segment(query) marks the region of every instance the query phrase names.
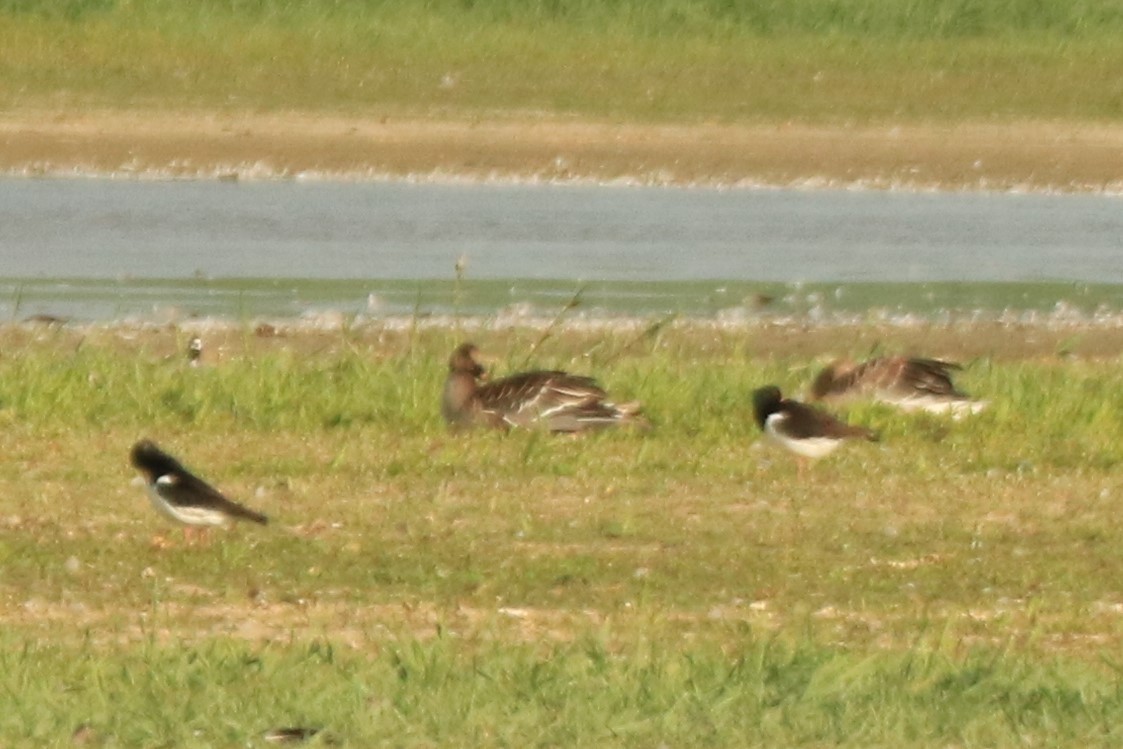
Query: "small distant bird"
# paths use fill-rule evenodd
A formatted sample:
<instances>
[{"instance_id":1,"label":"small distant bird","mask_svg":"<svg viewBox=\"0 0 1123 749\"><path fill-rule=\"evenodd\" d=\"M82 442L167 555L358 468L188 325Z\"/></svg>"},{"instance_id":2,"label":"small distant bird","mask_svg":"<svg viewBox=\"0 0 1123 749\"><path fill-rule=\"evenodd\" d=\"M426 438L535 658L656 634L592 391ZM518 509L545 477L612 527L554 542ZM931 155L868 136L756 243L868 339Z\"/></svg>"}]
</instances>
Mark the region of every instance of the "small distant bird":
<instances>
[{"instance_id":1,"label":"small distant bird","mask_svg":"<svg viewBox=\"0 0 1123 749\"><path fill-rule=\"evenodd\" d=\"M298 743L307 741L320 734L321 729L317 728L295 727L286 727L267 730L262 734L262 738L269 743L285 744ZM329 745L333 745L337 743L329 738L325 743Z\"/></svg>"},{"instance_id":2,"label":"small distant bird","mask_svg":"<svg viewBox=\"0 0 1123 749\"><path fill-rule=\"evenodd\" d=\"M571 375L562 371L535 370L484 383L485 369L478 359L478 349L472 343L464 343L455 350L449 359L449 373L444 386L441 405L442 417L454 428L485 426L504 429L515 427L541 427L553 432L573 433L626 424L646 429L650 425L640 412L642 406L635 402L616 404L607 400L608 395L593 378Z\"/></svg>"},{"instance_id":3,"label":"small distant bird","mask_svg":"<svg viewBox=\"0 0 1123 749\"><path fill-rule=\"evenodd\" d=\"M187 352L187 358L189 366L193 367L197 367L201 364L201 360L203 352L203 343L200 337L196 336L191 338L188 345Z\"/></svg>"},{"instance_id":4,"label":"small distant bird","mask_svg":"<svg viewBox=\"0 0 1123 749\"><path fill-rule=\"evenodd\" d=\"M891 405L907 412L924 411L931 413L947 413L957 418L980 412L988 405L986 401L973 400L966 394L957 390L951 378L951 371L962 369L957 363L934 359L898 356L875 358L859 364L847 361L834 362L819 373L813 383L810 394L811 400L836 403L854 399L867 399Z\"/></svg>"},{"instance_id":5,"label":"small distant bird","mask_svg":"<svg viewBox=\"0 0 1123 749\"><path fill-rule=\"evenodd\" d=\"M815 459L825 456L837 448L844 440L851 439L878 440L877 434L863 427L850 425L821 410L793 400L783 398L779 387L767 386L755 390L752 395L755 420L764 433L773 440L803 459Z\"/></svg>"},{"instance_id":6,"label":"small distant bird","mask_svg":"<svg viewBox=\"0 0 1123 749\"><path fill-rule=\"evenodd\" d=\"M223 525L235 520L247 520L263 525L268 524L268 518L229 499L187 469L178 461L150 440L146 439L136 442L131 451L131 464L143 474L150 499L155 509L166 517L185 526L185 537L192 529Z\"/></svg>"}]
</instances>

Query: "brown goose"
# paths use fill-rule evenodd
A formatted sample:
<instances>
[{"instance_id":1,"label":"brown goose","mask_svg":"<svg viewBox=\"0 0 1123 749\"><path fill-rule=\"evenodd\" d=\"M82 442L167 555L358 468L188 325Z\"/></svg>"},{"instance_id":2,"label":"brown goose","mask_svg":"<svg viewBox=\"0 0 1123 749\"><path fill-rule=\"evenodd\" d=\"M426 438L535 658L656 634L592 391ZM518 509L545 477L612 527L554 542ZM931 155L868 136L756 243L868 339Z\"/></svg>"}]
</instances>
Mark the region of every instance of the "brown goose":
<instances>
[{"instance_id":1,"label":"brown goose","mask_svg":"<svg viewBox=\"0 0 1123 749\"><path fill-rule=\"evenodd\" d=\"M766 436L801 458L814 459L822 457L833 451L847 439L860 439L877 442L877 434L863 427L850 425L821 410L793 400L783 398L780 389L775 386L767 386L755 390L752 395L755 420Z\"/></svg>"},{"instance_id":2,"label":"brown goose","mask_svg":"<svg viewBox=\"0 0 1123 749\"><path fill-rule=\"evenodd\" d=\"M562 371L535 370L484 383L485 368L478 361L478 349L472 343L464 343L455 350L449 359L449 373L444 386L441 405L442 417L454 428L485 426L504 429L515 427L541 427L553 432L572 433L620 425L649 426L637 403L615 404L607 400L607 394L592 378L567 374Z\"/></svg>"},{"instance_id":3,"label":"brown goose","mask_svg":"<svg viewBox=\"0 0 1123 749\"><path fill-rule=\"evenodd\" d=\"M858 365L849 361L834 362L819 373L812 385L810 394L811 400L836 403L854 399L867 399L891 405L907 412L920 411L951 414L955 418L977 413L986 408L988 402L975 400L956 389L951 379L951 371L961 369L960 364L936 359L897 356L871 359Z\"/></svg>"}]
</instances>

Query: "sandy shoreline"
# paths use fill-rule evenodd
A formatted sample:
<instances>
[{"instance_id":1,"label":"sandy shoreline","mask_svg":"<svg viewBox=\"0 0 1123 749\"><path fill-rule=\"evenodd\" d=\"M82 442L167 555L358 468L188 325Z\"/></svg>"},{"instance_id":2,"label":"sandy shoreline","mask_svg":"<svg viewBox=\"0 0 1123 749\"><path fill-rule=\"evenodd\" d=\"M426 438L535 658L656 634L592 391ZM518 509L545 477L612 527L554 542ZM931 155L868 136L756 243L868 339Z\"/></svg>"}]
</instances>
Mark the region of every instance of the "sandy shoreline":
<instances>
[{"instance_id":1,"label":"sandy shoreline","mask_svg":"<svg viewBox=\"0 0 1123 749\"><path fill-rule=\"evenodd\" d=\"M866 187L876 189L1042 191L1123 193L1123 126L1042 123L817 127L805 125L648 125L577 122L549 119L466 121L371 119L339 116L121 112L19 112L0 115L0 174L11 176L98 176L225 179L397 179L745 186Z\"/></svg>"}]
</instances>

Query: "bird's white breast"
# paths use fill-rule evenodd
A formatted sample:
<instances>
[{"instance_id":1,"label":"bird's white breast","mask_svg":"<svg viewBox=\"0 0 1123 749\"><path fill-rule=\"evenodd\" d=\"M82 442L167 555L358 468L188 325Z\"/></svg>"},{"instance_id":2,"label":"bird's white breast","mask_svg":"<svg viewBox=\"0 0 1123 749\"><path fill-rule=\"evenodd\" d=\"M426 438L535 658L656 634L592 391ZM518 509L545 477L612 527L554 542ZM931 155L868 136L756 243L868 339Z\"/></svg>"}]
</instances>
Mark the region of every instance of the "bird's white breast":
<instances>
[{"instance_id":1,"label":"bird's white breast","mask_svg":"<svg viewBox=\"0 0 1123 749\"><path fill-rule=\"evenodd\" d=\"M783 433L782 424L786 417L783 413L774 413L767 417L765 424L765 433L772 439L787 449L799 455L810 458L820 458L828 454L838 447L841 440L829 437L812 437L799 439L793 438Z\"/></svg>"},{"instance_id":2,"label":"bird's white breast","mask_svg":"<svg viewBox=\"0 0 1123 749\"><path fill-rule=\"evenodd\" d=\"M224 524L226 519L222 513L205 508L172 504L166 499L161 490L176 485L176 479L171 475L163 475L146 487L149 498L154 508L161 514L172 521L193 526L214 526Z\"/></svg>"}]
</instances>

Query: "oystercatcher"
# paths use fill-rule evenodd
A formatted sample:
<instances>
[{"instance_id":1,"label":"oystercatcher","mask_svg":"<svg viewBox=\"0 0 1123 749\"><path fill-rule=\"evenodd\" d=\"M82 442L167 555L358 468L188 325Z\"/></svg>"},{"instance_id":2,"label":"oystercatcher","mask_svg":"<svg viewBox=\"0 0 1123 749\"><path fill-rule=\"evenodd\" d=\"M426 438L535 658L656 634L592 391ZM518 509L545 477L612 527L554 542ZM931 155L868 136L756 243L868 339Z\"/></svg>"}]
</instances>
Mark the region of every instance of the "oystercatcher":
<instances>
[{"instance_id":1,"label":"oystercatcher","mask_svg":"<svg viewBox=\"0 0 1123 749\"><path fill-rule=\"evenodd\" d=\"M179 461L161 449L152 440L144 439L135 444L131 451L131 464L143 474L149 497L155 509L166 517L185 526L184 536L190 538L189 531L227 524L235 520L246 520L263 525L268 524L268 517L231 500L185 468Z\"/></svg>"},{"instance_id":2,"label":"oystercatcher","mask_svg":"<svg viewBox=\"0 0 1123 749\"><path fill-rule=\"evenodd\" d=\"M877 442L878 436L868 428L850 425L823 411L794 400L784 399L779 388L775 386L767 386L755 390L752 395L754 414L757 424L769 438L803 459L818 459L830 453L846 440L854 438ZM799 468L803 470L802 460Z\"/></svg>"}]
</instances>

